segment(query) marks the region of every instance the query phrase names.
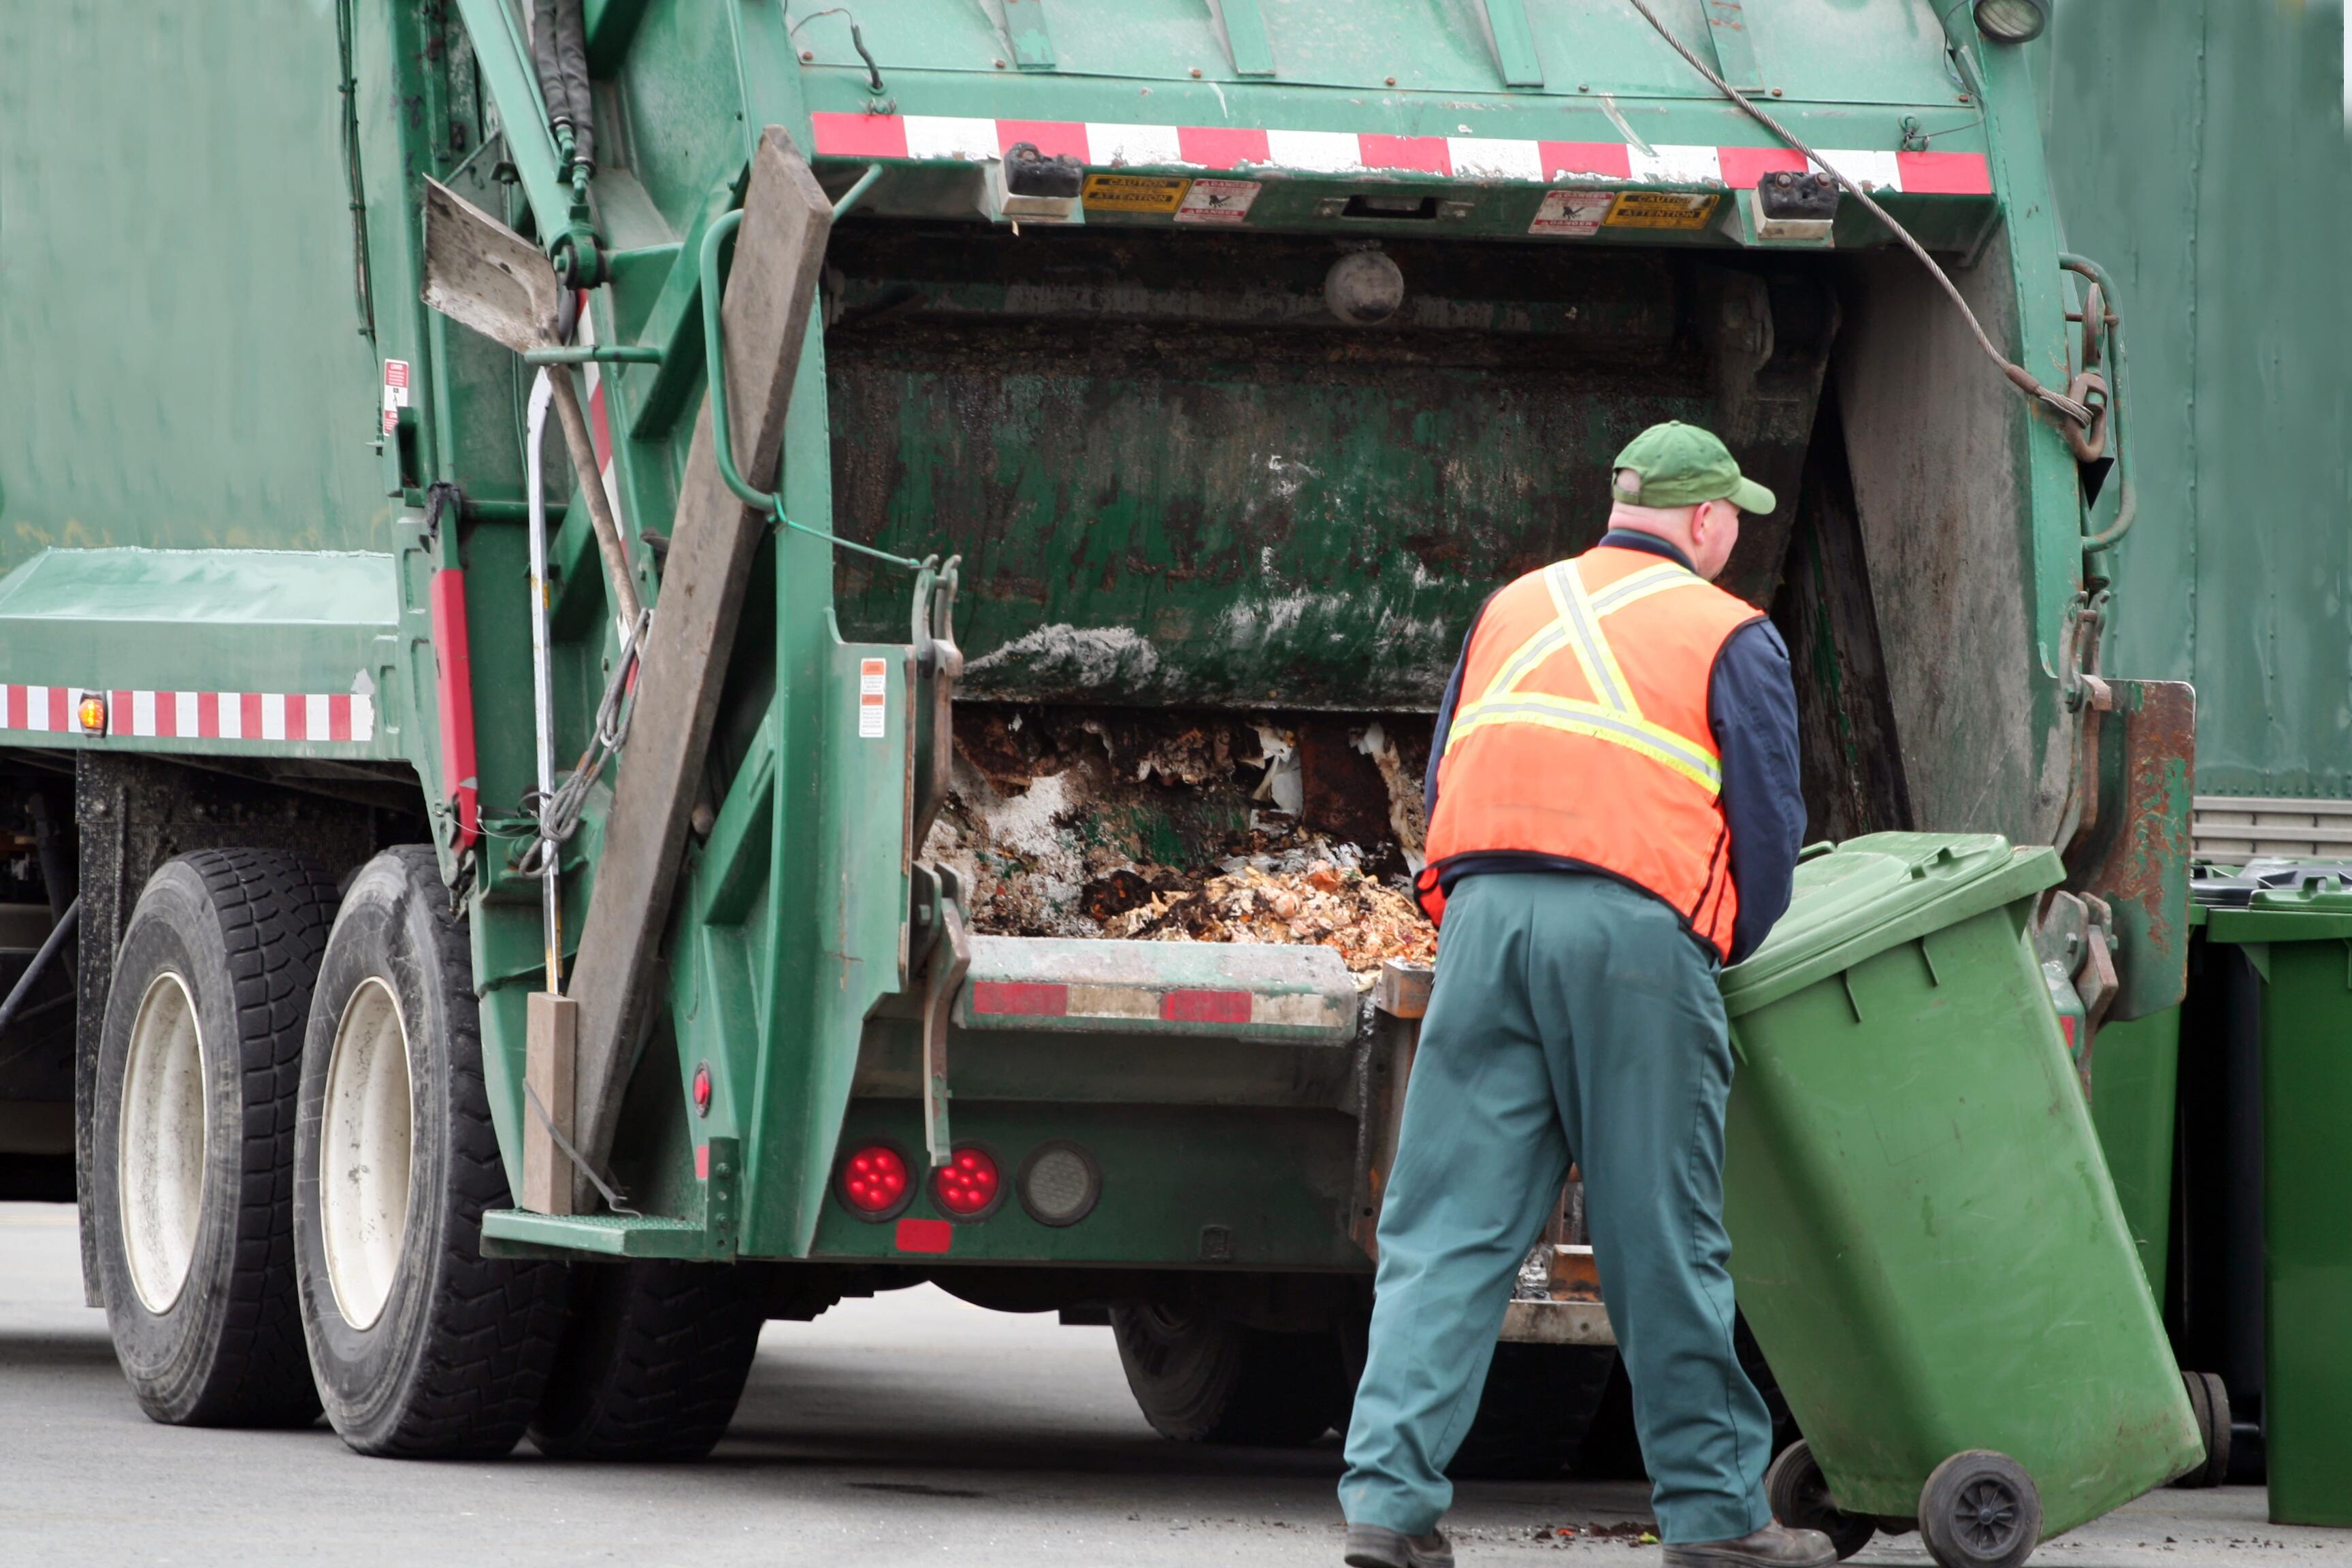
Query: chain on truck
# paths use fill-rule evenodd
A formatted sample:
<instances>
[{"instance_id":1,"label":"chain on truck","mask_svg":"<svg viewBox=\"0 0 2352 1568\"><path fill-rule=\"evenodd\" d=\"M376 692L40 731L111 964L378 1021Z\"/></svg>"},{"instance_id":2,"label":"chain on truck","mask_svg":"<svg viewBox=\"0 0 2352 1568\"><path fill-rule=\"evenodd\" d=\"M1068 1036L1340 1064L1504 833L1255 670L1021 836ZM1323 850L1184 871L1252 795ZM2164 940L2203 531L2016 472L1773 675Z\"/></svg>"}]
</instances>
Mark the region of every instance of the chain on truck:
<instances>
[{"instance_id":1,"label":"chain on truck","mask_svg":"<svg viewBox=\"0 0 2352 1568\"><path fill-rule=\"evenodd\" d=\"M1597 538L1608 455L1657 419L1706 425L1791 505L1747 525L1724 585L1771 612L1795 652L1814 838L1902 827L1998 831L2068 857L2036 936L2086 1076L2096 1028L2180 996L2189 693L2102 675L2103 554L2130 521L2120 302L2096 265L2061 251L2029 73L2000 28L2032 5L1898 0L1826 15L1732 4L1223 0L1222 6L341 0L309 32L206 14L186 86L14 133L110 150L12 220L12 285L50 289L56 314L10 374L56 394L0 435L0 772L13 849L0 916L0 1195L79 1198L85 1279L144 1407L173 1423L331 1422L363 1452L699 1455L725 1430L762 1322L927 1280L980 1305L1111 1325L1143 1411L1178 1438L1302 1443L1343 1422L1369 1300L1370 1245L1426 982L1430 936L1403 910L1433 711L1465 626L1493 585ZM1571 1186L1530 1260L1463 1468L1529 1474L1605 1461L1613 1352ZM103 224L151 202L178 237L142 292L113 288ZM60 12L18 39L65 86L107 68Z\"/></svg>"}]
</instances>

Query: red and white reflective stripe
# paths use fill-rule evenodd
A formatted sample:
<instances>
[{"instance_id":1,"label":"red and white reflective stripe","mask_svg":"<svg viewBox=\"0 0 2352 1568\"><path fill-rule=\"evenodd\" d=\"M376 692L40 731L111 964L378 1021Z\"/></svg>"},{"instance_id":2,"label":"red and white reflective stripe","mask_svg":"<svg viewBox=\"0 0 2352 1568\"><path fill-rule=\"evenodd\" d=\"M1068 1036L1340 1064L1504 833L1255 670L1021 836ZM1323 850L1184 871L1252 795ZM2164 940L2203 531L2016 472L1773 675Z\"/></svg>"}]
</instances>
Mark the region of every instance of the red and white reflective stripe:
<instances>
[{"instance_id":1,"label":"red and white reflective stripe","mask_svg":"<svg viewBox=\"0 0 2352 1568\"><path fill-rule=\"evenodd\" d=\"M592 443L598 458L599 471L615 518L622 519L622 510L614 463L614 447L601 366L593 360L584 365L587 392L585 408ZM581 344L593 346L597 341L587 291L578 293L579 312L576 337Z\"/></svg>"},{"instance_id":2,"label":"red and white reflective stripe","mask_svg":"<svg viewBox=\"0 0 2352 1568\"><path fill-rule=\"evenodd\" d=\"M818 112L812 116L815 150L823 157L939 161L998 159L1015 142L1031 142L1047 155L1067 154L1092 167L1138 166L1229 170L1243 167L1315 174L1409 173L1532 184L1574 179L1752 189L1769 172L1806 169L1802 156L1784 149L1438 136ZM1822 155L1849 178L1872 190L1919 195L1990 195L1990 165L1982 153L1824 149Z\"/></svg>"},{"instance_id":3,"label":"red and white reflective stripe","mask_svg":"<svg viewBox=\"0 0 2352 1568\"><path fill-rule=\"evenodd\" d=\"M84 692L106 699L108 734L141 738L364 742L373 739L374 713L372 697L355 694L170 691L9 685L0 688L0 730L82 733L73 709Z\"/></svg>"},{"instance_id":4,"label":"red and white reflective stripe","mask_svg":"<svg viewBox=\"0 0 2352 1568\"><path fill-rule=\"evenodd\" d=\"M44 686L8 685L0 688L0 729L38 732L79 731L74 710L83 689Z\"/></svg>"},{"instance_id":5,"label":"red and white reflective stripe","mask_svg":"<svg viewBox=\"0 0 2352 1568\"><path fill-rule=\"evenodd\" d=\"M1159 989L1127 985L993 981L973 982L969 1010L973 1016L1095 1019L1258 1026L1321 1026L1330 1022L1331 1004L1322 994L1308 993L1267 994L1243 989L1197 988Z\"/></svg>"}]
</instances>

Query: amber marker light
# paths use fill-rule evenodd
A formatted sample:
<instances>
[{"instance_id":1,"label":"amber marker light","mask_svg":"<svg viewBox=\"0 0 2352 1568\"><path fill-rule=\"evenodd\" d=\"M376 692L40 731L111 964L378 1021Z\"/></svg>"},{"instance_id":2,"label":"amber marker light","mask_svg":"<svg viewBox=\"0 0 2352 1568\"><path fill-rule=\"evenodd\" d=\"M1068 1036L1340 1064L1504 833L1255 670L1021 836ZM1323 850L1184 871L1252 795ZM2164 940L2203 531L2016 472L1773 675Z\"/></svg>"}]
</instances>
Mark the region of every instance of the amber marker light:
<instances>
[{"instance_id":1,"label":"amber marker light","mask_svg":"<svg viewBox=\"0 0 2352 1568\"><path fill-rule=\"evenodd\" d=\"M105 734L107 727L107 704L100 695L86 693L80 698L77 710L78 724L83 731L92 734Z\"/></svg>"}]
</instances>

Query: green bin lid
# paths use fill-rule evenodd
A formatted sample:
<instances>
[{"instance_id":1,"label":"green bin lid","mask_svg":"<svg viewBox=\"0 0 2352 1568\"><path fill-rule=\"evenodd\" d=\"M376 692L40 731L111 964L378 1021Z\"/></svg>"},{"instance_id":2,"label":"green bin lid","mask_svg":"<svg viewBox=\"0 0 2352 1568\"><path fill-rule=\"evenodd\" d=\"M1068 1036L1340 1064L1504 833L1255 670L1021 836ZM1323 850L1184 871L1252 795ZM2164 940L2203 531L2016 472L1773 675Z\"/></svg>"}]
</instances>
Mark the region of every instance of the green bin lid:
<instances>
[{"instance_id":1,"label":"green bin lid","mask_svg":"<svg viewBox=\"0 0 2352 1568\"><path fill-rule=\"evenodd\" d=\"M1723 973L1719 981L1728 1014L1735 1016L1769 1005L1891 947L2058 884L2064 869L2053 848L2015 847L2000 835L1886 832L1808 848L1796 869L1791 905L1757 952Z\"/></svg>"},{"instance_id":2,"label":"green bin lid","mask_svg":"<svg viewBox=\"0 0 2352 1568\"><path fill-rule=\"evenodd\" d=\"M2259 886L2244 907L2209 909L2205 924L2210 940L2231 943L2331 940L2352 936L2352 878L2340 868L2300 868L2295 886Z\"/></svg>"}]
</instances>

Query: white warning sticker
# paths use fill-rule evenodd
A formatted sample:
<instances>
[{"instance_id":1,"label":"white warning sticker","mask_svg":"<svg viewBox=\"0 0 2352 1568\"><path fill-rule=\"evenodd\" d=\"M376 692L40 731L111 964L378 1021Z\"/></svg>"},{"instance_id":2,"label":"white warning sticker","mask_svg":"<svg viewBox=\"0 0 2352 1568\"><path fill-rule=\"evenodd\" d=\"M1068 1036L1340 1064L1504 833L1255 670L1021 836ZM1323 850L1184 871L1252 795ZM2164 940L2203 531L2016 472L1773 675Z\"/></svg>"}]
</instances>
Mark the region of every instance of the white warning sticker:
<instances>
[{"instance_id":1,"label":"white warning sticker","mask_svg":"<svg viewBox=\"0 0 2352 1568\"><path fill-rule=\"evenodd\" d=\"M862 739L884 738L886 730L887 691L887 661L881 658L865 658L860 662L857 735Z\"/></svg>"},{"instance_id":2,"label":"white warning sticker","mask_svg":"<svg viewBox=\"0 0 2352 1568\"><path fill-rule=\"evenodd\" d=\"M1208 179L1194 180L1174 213L1174 222L1242 224L1263 185L1257 182Z\"/></svg>"},{"instance_id":3,"label":"white warning sticker","mask_svg":"<svg viewBox=\"0 0 2352 1568\"><path fill-rule=\"evenodd\" d=\"M1609 213L1618 193L1610 190L1557 189L1547 191L1528 233L1588 237L1596 235Z\"/></svg>"},{"instance_id":4,"label":"white warning sticker","mask_svg":"<svg viewBox=\"0 0 2352 1568\"><path fill-rule=\"evenodd\" d=\"M388 359L383 363L383 428L388 434L395 428L397 422L397 410L411 405L411 366L409 362Z\"/></svg>"}]
</instances>

